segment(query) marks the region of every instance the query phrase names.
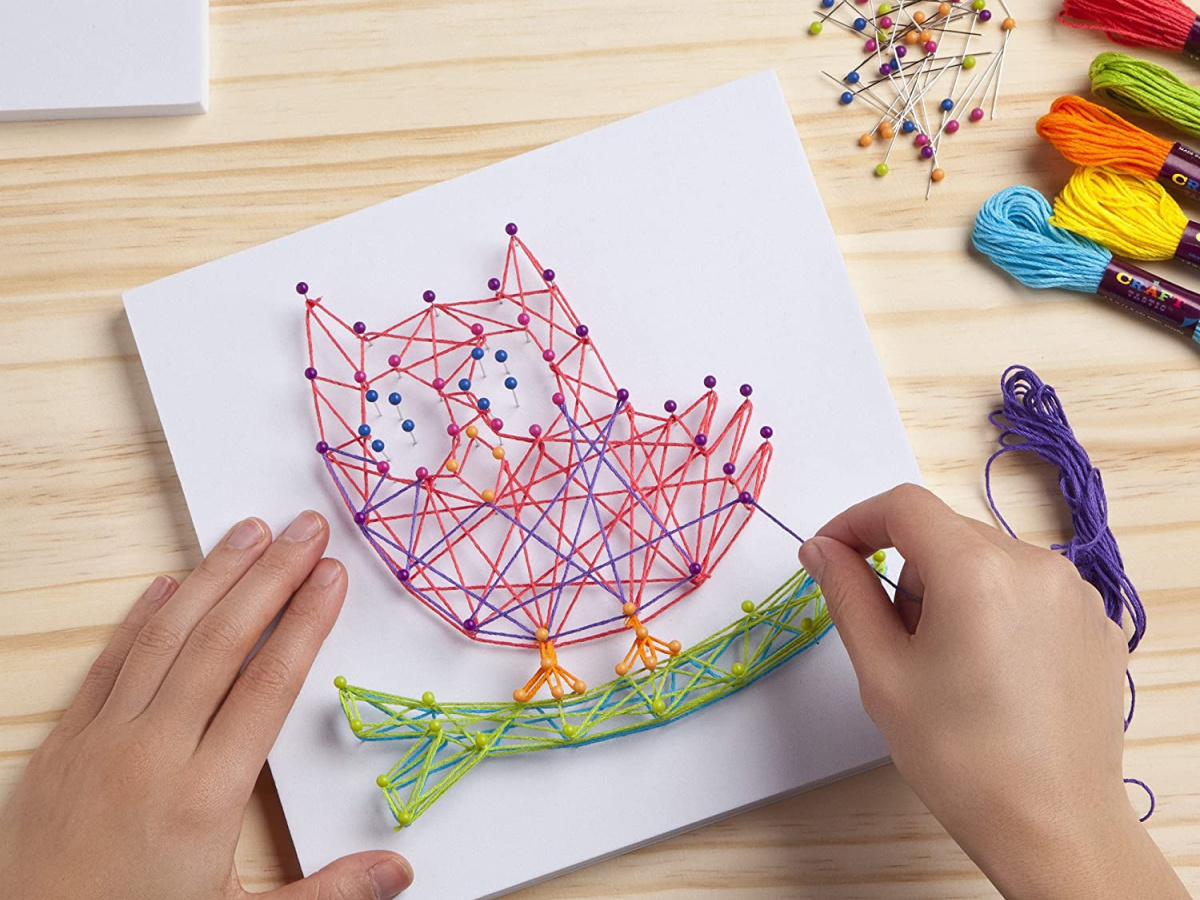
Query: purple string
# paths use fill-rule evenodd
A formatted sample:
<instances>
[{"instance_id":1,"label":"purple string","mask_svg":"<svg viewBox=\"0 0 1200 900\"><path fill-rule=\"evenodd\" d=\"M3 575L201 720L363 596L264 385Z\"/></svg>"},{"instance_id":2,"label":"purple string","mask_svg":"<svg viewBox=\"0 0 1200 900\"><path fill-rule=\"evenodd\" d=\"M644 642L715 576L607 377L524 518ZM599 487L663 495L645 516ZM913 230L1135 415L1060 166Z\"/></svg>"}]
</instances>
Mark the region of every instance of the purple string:
<instances>
[{"instance_id":1,"label":"purple string","mask_svg":"<svg viewBox=\"0 0 1200 900\"><path fill-rule=\"evenodd\" d=\"M1075 565L1081 576L1100 592L1107 616L1120 626L1126 612L1131 616L1133 632L1127 643L1130 653L1136 649L1146 630L1146 613L1137 591L1125 571L1118 545L1108 523L1107 501L1100 472L1092 464L1088 454L1076 438L1054 388L1044 383L1031 369L1013 365L1001 377L1002 408L989 414L989 421L999 430L998 447L985 465L985 487L989 506L1006 532L1013 537L1017 536L999 511L991 487L992 466L999 457L1014 451L1029 451L1058 468L1060 489L1071 515L1073 535L1066 544L1051 545ZM1126 731L1132 720L1136 698L1133 678L1127 670L1131 701L1124 725ZM1155 796L1148 786L1138 779L1125 779L1126 783L1139 785L1150 796L1150 808L1141 821L1148 819L1155 809Z\"/></svg>"}]
</instances>

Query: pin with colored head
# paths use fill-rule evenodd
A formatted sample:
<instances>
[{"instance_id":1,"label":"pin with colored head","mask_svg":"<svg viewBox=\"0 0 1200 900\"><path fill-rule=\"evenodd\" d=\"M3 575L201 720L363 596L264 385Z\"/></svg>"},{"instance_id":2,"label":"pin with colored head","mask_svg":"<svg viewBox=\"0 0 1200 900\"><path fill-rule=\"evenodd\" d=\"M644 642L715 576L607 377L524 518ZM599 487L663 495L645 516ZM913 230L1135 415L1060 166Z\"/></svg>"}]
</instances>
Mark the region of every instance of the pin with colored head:
<instances>
[{"instance_id":1,"label":"pin with colored head","mask_svg":"<svg viewBox=\"0 0 1200 900\"><path fill-rule=\"evenodd\" d=\"M364 395L366 401L370 403L375 407L377 414L382 415L382 411L378 404L379 393L373 389L368 389Z\"/></svg>"},{"instance_id":2,"label":"pin with colored head","mask_svg":"<svg viewBox=\"0 0 1200 900\"><path fill-rule=\"evenodd\" d=\"M388 403L397 409L398 417L403 421L403 416L399 409L399 407L402 401L402 396L397 392L393 392L388 395Z\"/></svg>"},{"instance_id":3,"label":"pin with colored head","mask_svg":"<svg viewBox=\"0 0 1200 900\"><path fill-rule=\"evenodd\" d=\"M485 352L482 346L476 346L471 349L470 355L473 361L478 364L481 377L486 377L486 371L483 365L482 361L485 355Z\"/></svg>"},{"instance_id":4,"label":"pin with colored head","mask_svg":"<svg viewBox=\"0 0 1200 900\"><path fill-rule=\"evenodd\" d=\"M413 446L416 446L417 442L415 435L415 422L410 419L403 419L401 426L402 430L410 434Z\"/></svg>"},{"instance_id":5,"label":"pin with colored head","mask_svg":"<svg viewBox=\"0 0 1200 900\"><path fill-rule=\"evenodd\" d=\"M507 365L508 354L506 350L502 349L497 349L494 354L494 357L497 362L503 365L506 374L511 374L511 373Z\"/></svg>"},{"instance_id":6,"label":"pin with colored head","mask_svg":"<svg viewBox=\"0 0 1200 900\"><path fill-rule=\"evenodd\" d=\"M515 406L520 407L519 400L517 396L516 389L518 385L518 380L513 376L509 375L504 382L505 387L511 391L513 397Z\"/></svg>"}]
</instances>

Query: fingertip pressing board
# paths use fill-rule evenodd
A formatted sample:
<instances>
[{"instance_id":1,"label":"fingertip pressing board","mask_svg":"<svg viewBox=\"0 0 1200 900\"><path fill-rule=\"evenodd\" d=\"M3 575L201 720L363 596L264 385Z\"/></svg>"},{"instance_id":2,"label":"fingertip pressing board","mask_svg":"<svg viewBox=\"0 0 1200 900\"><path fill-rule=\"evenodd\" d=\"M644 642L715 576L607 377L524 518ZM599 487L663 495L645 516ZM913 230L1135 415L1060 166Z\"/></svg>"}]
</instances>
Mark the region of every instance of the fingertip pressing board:
<instances>
[{"instance_id":1,"label":"fingertip pressing board","mask_svg":"<svg viewBox=\"0 0 1200 900\"><path fill-rule=\"evenodd\" d=\"M323 470L308 381L301 282L352 321L393 322L415 311L429 287L445 298L475 297L505 261L505 222L520 222L521 236L557 271L558 284L585 318L633 402L660 408L665 397L695 397L707 373L726 385L753 382L756 420L773 425L775 454L762 497L775 514L804 535L847 505L919 474L777 78L767 71L131 291L124 301L198 536L207 551L237 517L257 513L278 530L304 506L322 511L332 522L331 550L350 570L349 596L269 759L302 867L309 873L348 852L381 847L406 853L418 873L411 900L487 898L883 761L886 747L860 706L853 670L835 632L738 694L668 726L598 744L484 761L413 825L397 833L376 781L406 750L389 742L359 743L346 726L332 679L411 696L432 690L441 701L503 700L527 677L537 653L472 643L407 595L365 542ZM655 621L686 645L729 625L743 599L764 597L797 569L795 540L757 516L705 585ZM590 684L607 681L626 643L613 637L570 646L569 663ZM428 465L401 435L394 465Z\"/></svg>"},{"instance_id":2,"label":"fingertip pressing board","mask_svg":"<svg viewBox=\"0 0 1200 900\"><path fill-rule=\"evenodd\" d=\"M0 121L102 117L184 115L205 113L208 105L208 0L0 0Z\"/></svg>"}]
</instances>

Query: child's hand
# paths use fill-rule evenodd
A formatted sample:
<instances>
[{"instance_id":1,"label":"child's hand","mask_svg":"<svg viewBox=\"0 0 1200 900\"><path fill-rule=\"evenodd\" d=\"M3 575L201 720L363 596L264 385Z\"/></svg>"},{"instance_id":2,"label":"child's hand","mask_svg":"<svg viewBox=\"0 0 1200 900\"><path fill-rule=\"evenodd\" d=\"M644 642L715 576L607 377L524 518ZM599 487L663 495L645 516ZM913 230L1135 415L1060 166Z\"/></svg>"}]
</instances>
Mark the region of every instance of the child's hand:
<instances>
[{"instance_id":1,"label":"child's hand","mask_svg":"<svg viewBox=\"0 0 1200 900\"><path fill-rule=\"evenodd\" d=\"M849 508L802 546L800 559L824 590L831 614L857 672L863 705L885 737L898 770L932 812L1005 895L1013 898L1188 897L1187 893L1139 823L1126 795L1122 774L1124 681L1128 655L1122 630L1106 617L1100 596L1063 556L1013 539L980 522L957 515L931 493L909 484ZM864 556L894 546L907 559L900 578L901 600L893 606Z\"/></svg>"},{"instance_id":2,"label":"child's hand","mask_svg":"<svg viewBox=\"0 0 1200 900\"><path fill-rule=\"evenodd\" d=\"M259 772L319 648L338 615L346 589L346 573L338 561L320 558L328 539L328 526L318 514L306 511L272 543L266 525L253 518L236 525L182 585L161 576L146 591L91 670L74 703L33 758L0 822L0 895L7 900L59 900L63 898L112 898L122 900L235 900L245 897L232 864L244 810ZM364 852L340 859L307 879L264 896L282 900L379 900L394 897L413 880L408 863L394 853ZM290 599L279 625L244 671L238 671L264 631Z\"/></svg>"}]
</instances>

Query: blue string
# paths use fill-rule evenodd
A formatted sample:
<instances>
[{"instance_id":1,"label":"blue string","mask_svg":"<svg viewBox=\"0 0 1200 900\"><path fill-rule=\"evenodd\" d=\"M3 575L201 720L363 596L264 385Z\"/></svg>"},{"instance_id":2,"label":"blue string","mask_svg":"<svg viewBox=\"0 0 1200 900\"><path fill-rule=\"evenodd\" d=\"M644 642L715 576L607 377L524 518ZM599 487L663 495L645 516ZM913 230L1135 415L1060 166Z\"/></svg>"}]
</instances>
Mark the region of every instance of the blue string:
<instances>
[{"instance_id":1,"label":"blue string","mask_svg":"<svg viewBox=\"0 0 1200 900\"><path fill-rule=\"evenodd\" d=\"M1029 187L1015 186L998 192L986 201L977 216L972 237L975 247L1023 284L1032 288L1060 288L1096 294L1112 255L1107 249L1089 239L1051 224L1052 207L1041 194Z\"/></svg>"}]
</instances>

